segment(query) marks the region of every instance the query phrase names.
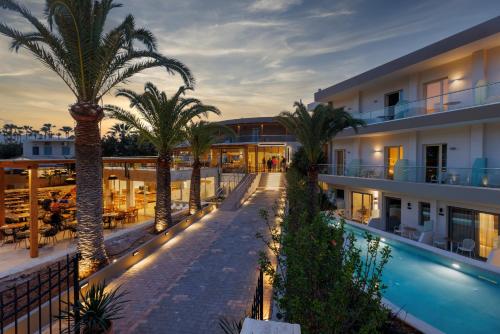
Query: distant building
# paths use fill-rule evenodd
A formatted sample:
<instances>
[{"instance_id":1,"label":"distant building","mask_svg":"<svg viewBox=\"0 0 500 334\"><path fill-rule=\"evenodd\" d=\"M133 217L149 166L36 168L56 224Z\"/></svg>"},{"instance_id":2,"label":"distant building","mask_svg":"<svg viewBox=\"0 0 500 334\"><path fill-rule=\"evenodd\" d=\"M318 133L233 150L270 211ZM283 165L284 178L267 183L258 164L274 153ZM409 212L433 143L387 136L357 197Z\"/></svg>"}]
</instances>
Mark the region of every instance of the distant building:
<instances>
[{"instance_id":1,"label":"distant building","mask_svg":"<svg viewBox=\"0 0 500 334\"><path fill-rule=\"evenodd\" d=\"M75 157L75 143L74 139L68 138L40 138L36 139L28 139L23 142L23 157L30 159L69 159Z\"/></svg>"},{"instance_id":2,"label":"distant building","mask_svg":"<svg viewBox=\"0 0 500 334\"><path fill-rule=\"evenodd\" d=\"M220 137L212 146L210 151L201 159L209 166L222 168L222 172L262 172L268 170L267 162L272 161L273 157L279 162L273 166L272 171L279 171L281 168L281 162L284 158L288 165L291 162L294 152L298 149L299 145L295 137L287 132L286 128L276 121L276 117L255 117L253 118L244 118L228 120L219 122L219 124L232 128L236 135L235 137ZM181 145L175 151L175 155L180 159L190 159L189 145Z\"/></svg>"}]
</instances>

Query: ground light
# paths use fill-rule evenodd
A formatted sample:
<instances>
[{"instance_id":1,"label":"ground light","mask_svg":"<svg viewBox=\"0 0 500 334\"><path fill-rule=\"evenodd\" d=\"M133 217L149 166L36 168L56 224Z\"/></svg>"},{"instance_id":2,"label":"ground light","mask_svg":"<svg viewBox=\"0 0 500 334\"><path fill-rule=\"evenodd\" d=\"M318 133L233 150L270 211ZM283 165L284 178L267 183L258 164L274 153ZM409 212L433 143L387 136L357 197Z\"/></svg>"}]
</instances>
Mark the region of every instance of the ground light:
<instances>
[{"instance_id":1,"label":"ground light","mask_svg":"<svg viewBox=\"0 0 500 334\"><path fill-rule=\"evenodd\" d=\"M456 269L460 269L460 265L456 263L454 263L453 262L452 267Z\"/></svg>"}]
</instances>

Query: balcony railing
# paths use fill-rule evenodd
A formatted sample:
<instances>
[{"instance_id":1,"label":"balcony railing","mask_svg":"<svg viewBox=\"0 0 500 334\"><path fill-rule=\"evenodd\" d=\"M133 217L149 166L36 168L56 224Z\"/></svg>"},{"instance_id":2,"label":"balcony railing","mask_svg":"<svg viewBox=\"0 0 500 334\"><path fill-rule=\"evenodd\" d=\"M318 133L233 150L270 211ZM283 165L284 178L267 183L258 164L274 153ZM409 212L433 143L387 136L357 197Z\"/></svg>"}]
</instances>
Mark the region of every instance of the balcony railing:
<instances>
[{"instance_id":1,"label":"balcony railing","mask_svg":"<svg viewBox=\"0 0 500 334\"><path fill-rule=\"evenodd\" d=\"M500 82L493 83L468 89L457 91L420 100L410 101L401 101L396 105L372 111L362 112L356 112L352 113L355 118L362 119L368 124L373 124L416 116L427 115L442 112L450 111L490 104L500 103Z\"/></svg>"},{"instance_id":2,"label":"balcony railing","mask_svg":"<svg viewBox=\"0 0 500 334\"><path fill-rule=\"evenodd\" d=\"M479 187L496 188L500 188L500 168L462 168L446 167L440 168L436 167L416 166L393 167L377 165L359 165L346 167L334 165L320 165L320 174L372 179L391 180L405 182L441 184Z\"/></svg>"},{"instance_id":3,"label":"balcony railing","mask_svg":"<svg viewBox=\"0 0 500 334\"><path fill-rule=\"evenodd\" d=\"M230 137L218 139L217 141L218 144L229 143L248 143L271 142L292 142L296 141L295 136L291 135L241 135L231 138Z\"/></svg>"}]
</instances>

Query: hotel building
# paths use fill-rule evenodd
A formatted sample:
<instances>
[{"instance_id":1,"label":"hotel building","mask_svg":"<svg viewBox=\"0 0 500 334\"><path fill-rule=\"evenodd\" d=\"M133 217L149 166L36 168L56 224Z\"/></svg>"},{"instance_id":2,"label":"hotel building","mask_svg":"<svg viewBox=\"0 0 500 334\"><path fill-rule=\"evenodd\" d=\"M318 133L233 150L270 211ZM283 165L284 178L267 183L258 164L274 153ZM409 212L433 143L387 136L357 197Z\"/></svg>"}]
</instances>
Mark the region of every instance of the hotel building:
<instances>
[{"instance_id":1,"label":"hotel building","mask_svg":"<svg viewBox=\"0 0 500 334\"><path fill-rule=\"evenodd\" d=\"M500 16L490 20L334 85L317 91L314 96L315 102L341 107L366 122L367 126L356 132L348 128L328 143L328 165L323 168L320 180L324 188L329 190L346 217L391 232L401 233L416 240L437 246L454 249L467 238L475 241L474 256L486 259L499 245L500 185Z\"/></svg>"}]
</instances>

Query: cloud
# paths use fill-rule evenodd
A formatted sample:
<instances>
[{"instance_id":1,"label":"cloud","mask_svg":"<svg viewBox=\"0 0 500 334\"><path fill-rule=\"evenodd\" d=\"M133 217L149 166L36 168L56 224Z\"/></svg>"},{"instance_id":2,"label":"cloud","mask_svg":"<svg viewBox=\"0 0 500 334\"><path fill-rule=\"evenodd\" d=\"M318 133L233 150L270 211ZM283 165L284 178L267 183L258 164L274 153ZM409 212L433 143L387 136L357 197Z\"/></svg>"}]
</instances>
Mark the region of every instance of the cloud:
<instances>
[{"instance_id":1,"label":"cloud","mask_svg":"<svg viewBox=\"0 0 500 334\"><path fill-rule=\"evenodd\" d=\"M285 11L289 8L293 6L301 4L303 2L300 0L256 0L253 4L248 7L251 12L274 12Z\"/></svg>"},{"instance_id":2,"label":"cloud","mask_svg":"<svg viewBox=\"0 0 500 334\"><path fill-rule=\"evenodd\" d=\"M321 12L317 11L309 16L311 18L327 18L341 16L347 16L352 15L356 12L355 11L342 9L344 10L329 11L323 12Z\"/></svg>"}]
</instances>

